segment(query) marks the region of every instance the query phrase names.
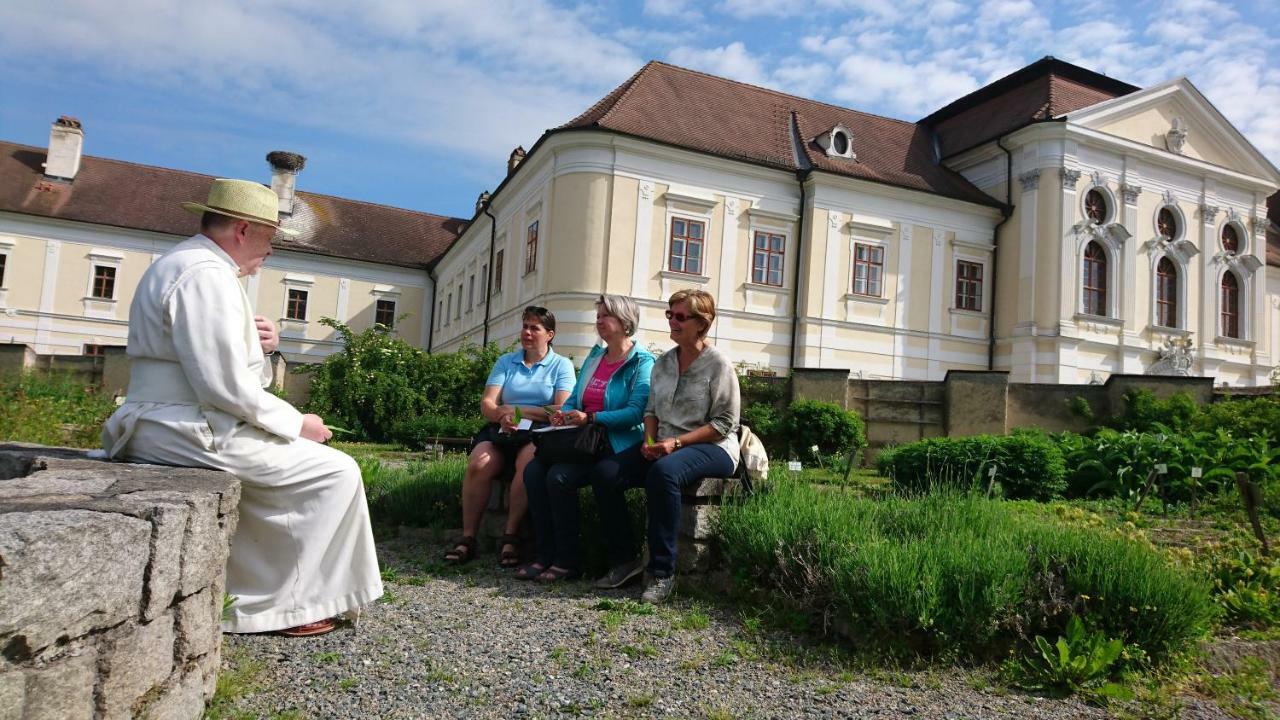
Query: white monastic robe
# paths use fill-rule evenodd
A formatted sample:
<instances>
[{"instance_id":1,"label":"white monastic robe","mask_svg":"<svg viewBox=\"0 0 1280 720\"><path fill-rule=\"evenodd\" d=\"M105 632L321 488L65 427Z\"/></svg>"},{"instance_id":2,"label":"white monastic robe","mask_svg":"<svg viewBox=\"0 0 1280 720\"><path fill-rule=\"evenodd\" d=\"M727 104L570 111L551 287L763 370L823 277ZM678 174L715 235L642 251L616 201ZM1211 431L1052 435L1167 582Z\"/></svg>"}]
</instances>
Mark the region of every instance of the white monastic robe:
<instances>
[{"instance_id":1,"label":"white monastic robe","mask_svg":"<svg viewBox=\"0 0 1280 720\"><path fill-rule=\"evenodd\" d=\"M141 462L206 467L227 471L241 480L239 519L227 565L227 593L237 598L223 631L238 633L266 632L313 622L358 609L383 593L360 470L346 454L300 437L302 414L264 389L272 374L260 348L250 303L240 283L235 261L207 237L199 235L182 242L154 263L144 274L130 309L128 347L132 373L126 402L107 420L102 436L108 455Z\"/></svg>"}]
</instances>

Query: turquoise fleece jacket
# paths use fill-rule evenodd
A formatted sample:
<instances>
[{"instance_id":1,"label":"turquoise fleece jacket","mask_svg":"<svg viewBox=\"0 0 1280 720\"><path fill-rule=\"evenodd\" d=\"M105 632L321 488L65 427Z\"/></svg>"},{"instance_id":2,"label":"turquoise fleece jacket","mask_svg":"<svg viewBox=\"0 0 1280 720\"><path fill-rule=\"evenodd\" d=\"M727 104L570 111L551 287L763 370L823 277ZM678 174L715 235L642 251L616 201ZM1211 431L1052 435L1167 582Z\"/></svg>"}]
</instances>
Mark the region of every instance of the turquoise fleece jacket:
<instances>
[{"instance_id":1,"label":"turquoise fleece jacket","mask_svg":"<svg viewBox=\"0 0 1280 720\"><path fill-rule=\"evenodd\" d=\"M643 415L648 399L650 388L650 376L655 359L652 353L635 343L625 361L610 379L606 387L604 401L604 410L596 413L594 421L607 427L610 442L616 454L640 442L643 438ZM583 364L573 391L563 407L562 411L581 410L582 394L595 372L606 351L606 346L598 345L591 350Z\"/></svg>"}]
</instances>

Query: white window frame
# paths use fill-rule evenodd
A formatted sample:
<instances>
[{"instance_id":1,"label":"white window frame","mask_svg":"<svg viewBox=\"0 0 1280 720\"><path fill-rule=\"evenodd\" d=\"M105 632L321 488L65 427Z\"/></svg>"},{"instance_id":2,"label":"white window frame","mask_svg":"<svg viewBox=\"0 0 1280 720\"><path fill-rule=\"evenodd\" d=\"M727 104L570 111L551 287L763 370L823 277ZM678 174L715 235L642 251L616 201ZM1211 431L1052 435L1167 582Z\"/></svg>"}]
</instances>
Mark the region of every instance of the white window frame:
<instances>
[{"instance_id":1,"label":"white window frame","mask_svg":"<svg viewBox=\"0 0 1280 720\"><path fill-rule=\"evenodd\" d=\"M955 251L952 258L950 282L951 298L951 310L955 313L986 317L989 311L990 277L988 260L977 255ZM959 278L958 266L961 261L979 266L981 270L981 286L978 300L980 306L978 310L957 307L955 303Z\"/></svg>"},{"instance_id":2,"label":"white window frame","mask_svg":"<svg viewBox=\"0 0 1280 720\"><path fill-rule=\"evenodd\" d=\"M753 207L748 209L747 268L745 282L748 288L770 292L789 292L790 288L788 279L793 275L794 259L793 254L793 235L794 223L797 218L792 214L774 212ZM757 232L783 236L783 260L781 285L754 282L755 237Z\"/></svg>"},{"instance_id":3,"label":"white window frame","mask_svg":"<svg viewBox=\"0 0 1280 720\"><path fill-rule=\"evenodd\" d=\"M1077 319L1086 319L1092 321L1102 320L1117 323L1124 322L1118 316L1118 303L1120 289L1118 285L1120 253L1107 240L1083 234L1078 242L1074 260L1075 268L1074 278L1075 294L1075 304ZM1084 302L1083 253L1090 242L1097 242L1107 260L1107 291L1105 315L1098 315L1086 312Z\"/></svg>"},{"instance_id":4,"label":"white window frame","mask_svg":"<svg viewBox=\"0 0 1280 720\"><path fill-rule=\"evenodd\" d=\"M1212 289L1214 293L1214 317L1215 339L1218 343L1252 344L1254 340L1252 329L1253 310L1252 301L1254 276L1231 268L1224 264L1220 266L1215 274L1215 281ZM1222 319L1222 280L1227 272L1233 272L1239 284L1239 311L1240 337L1233 338L1225 335Z\"/></svg>"},{"instance_id":5,"label":"white window frame","mask_svg":"<svg viewBox=\"0 0 1280 720\"><path fill-rule=\"evenodd\" d=\"M4 257L4 270L0 277L0 307L5 307L7 303L8 281L13 273L13 268L10 262L10 257L16 246L15 240L7 237L0 237L0 257Z\"/></svg>"},{"instance_id":6,"label":"white window frame","mask_svg":"<svg viewBox=\"0 0 1280 720\"><path fill-rule=\"evenodd\" d=\"M124 254L113 249L93 248L88 252L89 265L86 282L86 288L82 302L84 316L102 319L115 319L120 291L118 286L120 279L120 272L124 259ZM93 297L93 286L98 267L109 267L115 270L115 281L112 288L112 296L108 298Z\"/></svg>"},{"instance_id":7,"label":"white window frame","mask_svg":"<svg viewBox=\"0 0 1280 720\"><path fill-rule=\"evenodd\" d=\"M1188 334L1187 323L1187 295L1189 268L1189 264L1180 259L1177 253L1155 252L1150 260L1149 273L1151 284L1149 301L1150 309L1148 323L1153 330L1167 334ZM1177 308L1176 327L1160 325L1157 303L1158 299L1158 285L1157 272L1160 260L1167 257L1173 263L1178 277L1176 302Z\"/></svg>"},{"instance_id":8,"label":"white window frame","mask_svg":"<svg viewBox=\"0 0 1280 720\"><path fill-rule=\"evenodd\" d=\"M661 280L662 296L668 296L677 289L692 287L704 288L712 279L707 273L715 264L708 253L711 238L714 232L713 221L714 210L718 203L712 198L702 197L668 189L664 194L666 209L660 237L661 256L659 276ZM670 270L670 256L672 221L676 219L692 220L704 223L702 272L698 274Z\"/></svg>"},{"instance_id":9,"label":"white window frame","mask_svg":"<svg viewBox=\"0 0 1280 720\"><path fill-rule=\"evenodd\" d=\"M1107 206L1107 214L1103 222L1099 225L1106 225L1116 222L1120 206L1118 205L1115 195L1106 184L1091 184L1080 192L1078 198L1079 219L1086 222L1090 220L1087 213L1085 204L1089 191L1098 190L1103 196Z\"/></svg>"},{"instance_id":10,"label":"white window frame","mask_svg":"<svg viewBox=\"0 0 1280 720\"><path fill-rule=\"evenodd\" d=\"M1224 229L1228 226L1232 226L1236 232L1239 245L1238 249L1232 254L1236 257L1242 257L1250 254L1252 250L1250 234L1245 229L1243 223L1236 219L1229 219L1216 229L1215 236L1215 240L1218 250L1225 253L1226 250L1222 243L1222 234Z\"/></svg>"},{"instance_id":11,"label":"white window frame","mask_svg":"<svg viewBox=\"0 0 1280 720\"><path fill-rule=\"evenodd\" d=\"M848 265L850 272L846 298L874 302L881 301L888 302L887 291L887 281L889 262L889 246L886 241L855 235L851 239ZM857 245L864 245L880 249L882 254L881 266L880 290L879 294L873 295L855 292L856 275Z\"/></svg>"},{"instance_id":12,"label":"white window frame","mask_svg":"<svg viewBox=\"0 0 1280 720\"><path fill-rule=\"evenodd\" d=\"M293 273L286 273L282 280L281 330L297 331L303 329L307 325L312 307L310 300L310 294L315 284L315 276ZM306 317L299 319L288 318L289 306L289 290L300 290L307 293L307 299L305 313Z\"/></svg>"}]
</instances>

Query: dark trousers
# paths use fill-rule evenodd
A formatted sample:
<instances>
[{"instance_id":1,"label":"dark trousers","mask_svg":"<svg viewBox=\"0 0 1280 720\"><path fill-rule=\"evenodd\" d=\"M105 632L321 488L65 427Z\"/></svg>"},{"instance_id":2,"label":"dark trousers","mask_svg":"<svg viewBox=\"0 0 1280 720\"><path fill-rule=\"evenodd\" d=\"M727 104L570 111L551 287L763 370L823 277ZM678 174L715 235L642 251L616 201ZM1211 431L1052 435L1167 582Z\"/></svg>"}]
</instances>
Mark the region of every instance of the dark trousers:
<instances>
[{"instance_id":1,"label":"dark trousers","mask_svg":"<svg viewBox=\"0 0 1280 720\"><path fill-rule=\"evenodd\" d=\"M555 566L572 570L581 569L579 489L590 482L589 476L592 466L588 464L558 463L549 467L536 456L525 468L523 477L528 497L529 511L533 524L536 547L536 561L544 567Z\"/></svg>"},{"instance_id":2,"label":"dark trousers","mask_svg":"<svg viewBox=\"0 0 1280 720\"><path fill-rule=\"evenodd\" d=\"M648 570L654 577L668 577L675 573L677 541L681 512L681 492L684 487L708 477L720 477L732 475L734 463L725 451L716 445L701 443L685 447L654 462L647 461L641 453L641 443L598 463L591 469L590 476L612 567L634 559L637 552L627 512L625 493L628 488L644 487L647 500L648 543L650 556Z\"/></svg>"}]
</instances>

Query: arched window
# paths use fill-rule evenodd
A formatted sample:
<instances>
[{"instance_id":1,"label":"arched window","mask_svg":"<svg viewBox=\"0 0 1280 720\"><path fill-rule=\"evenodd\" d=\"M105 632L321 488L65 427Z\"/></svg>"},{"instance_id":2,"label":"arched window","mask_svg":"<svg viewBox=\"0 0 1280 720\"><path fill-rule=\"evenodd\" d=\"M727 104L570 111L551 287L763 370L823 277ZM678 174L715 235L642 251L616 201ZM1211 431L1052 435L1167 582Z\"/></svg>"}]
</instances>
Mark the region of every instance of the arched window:
<instances>
[{"instance_id":1,"label":"arched window","mask_svg":"<svg viewBox=\"0 0 1280 720\"><path fill-rule=\"evenodd\" d=\"M1164 207L1159 210L1157 218L1157 231L1160 236L1172 240L1178 237L1178 221L1176 216L1172 209L1168 207Z\"/></svg>"},{"instance_id":2,"label":"arched window","mask_svg":"<svg viewBox=\"0 0 1280 720\"><path fill-rule=\"evenodd\" d=\"M1106 221L1108 214L1108 208L1106 199L1102 191L1095 188L1088 191L1085 196L1084 207L1087 218L1096 224L1101 224Z\"/></svg>"},{"instance_id":3,"label":"arched window","mask_svg":"<svg viewBox=\"0 0 1280 720\"><path fill-rule=\"evenodd\" d=\"M1083 260L1083 289L1084 313L1092 315L1103 316L1107 315L1107 258L1105 252L1097 242L1091 241L1085 248Z\"/></svg>"},{"instance_id":4,"label":"arched window","mask_svg":"<svg viewBox=\"0 0 1280 720\"><path fill-rule=\"evenodd\" d=\"M1168 257L1163 257L1157 265L1156 276L1156 324L1162 327L1178 328L1178 310L1177 306L1178 288L1178 278L1176 266Z\"/></svg>"},{"instance_id":5,"label":"arched window","mask_svg":"<svg viewBox=\"0 0 1280 720\"><path fill-rule=\"evenodd\" d=\"M1230 254L1236 254L1239 249L1239 235L1234 225L1229 223L1224 225L1221 234L1221 241L1223 250Z\"/></svg>"},{"instance_id":6,"label":"arched window","mask_svg":"<svg viewBox=\"0 0 1280 720\"><path fill-rule=\"evenodd\" d=\"M1223 337L1240 339L1240 328L1239 281L1233 271L1227 271L1223 276L1221 283L1221 329Z\"/></svg>"}]
</instances>

